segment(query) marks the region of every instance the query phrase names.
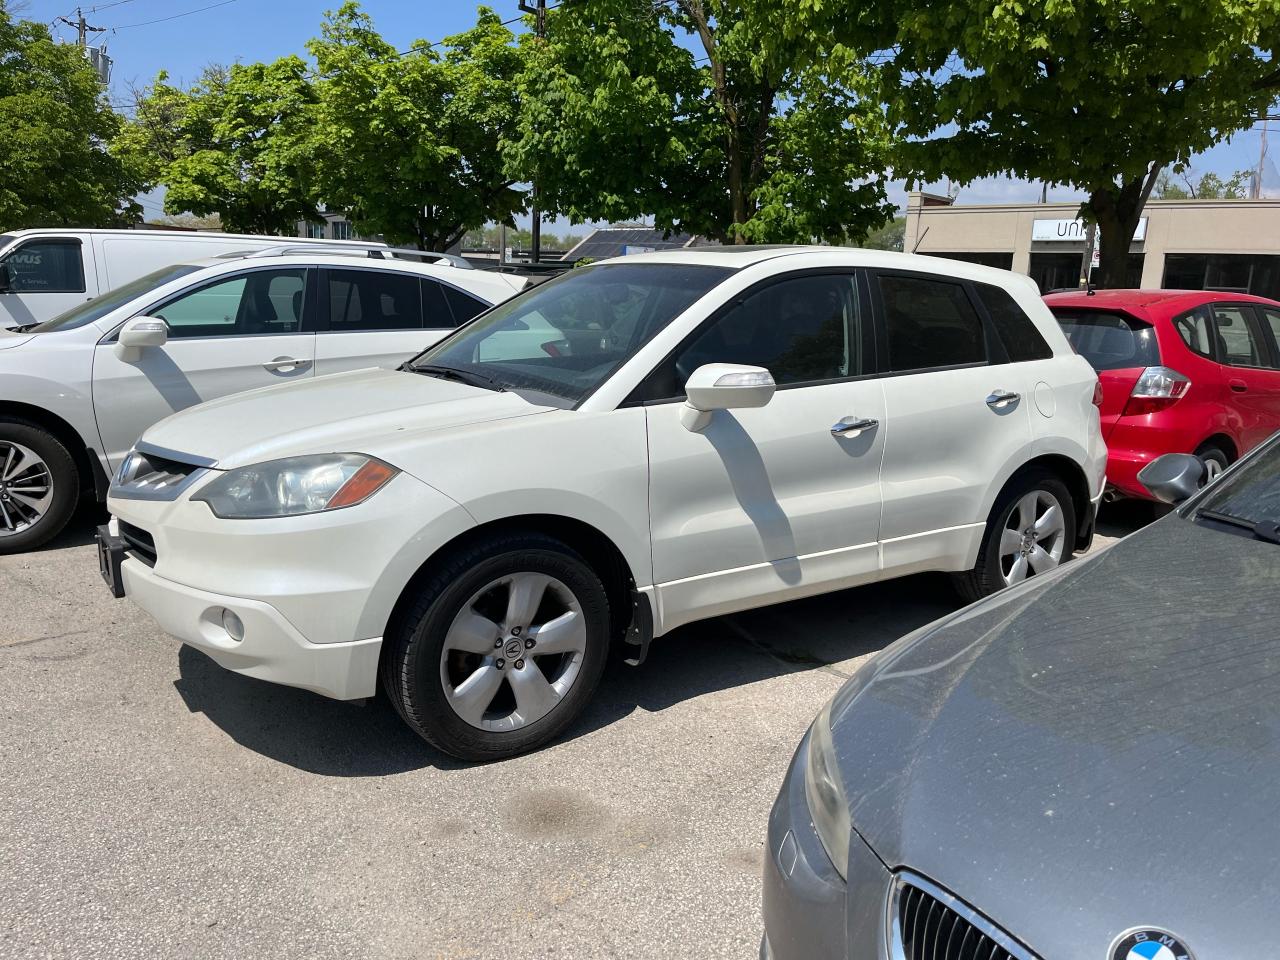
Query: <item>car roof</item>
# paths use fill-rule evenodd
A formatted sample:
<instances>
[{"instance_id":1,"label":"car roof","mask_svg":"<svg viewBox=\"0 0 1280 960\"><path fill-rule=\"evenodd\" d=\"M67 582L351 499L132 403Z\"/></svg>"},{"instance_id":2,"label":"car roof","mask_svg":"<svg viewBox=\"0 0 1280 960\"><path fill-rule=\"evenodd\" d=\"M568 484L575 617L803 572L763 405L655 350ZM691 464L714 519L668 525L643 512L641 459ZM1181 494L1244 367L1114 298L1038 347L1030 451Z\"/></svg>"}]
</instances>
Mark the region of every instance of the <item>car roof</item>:
<instances>
[{"instance_id":1,"label":"car roof","mask_svg":"<svg viewBox=\"0 0 1280 960\"><path fill-rule=\"evenodd\" d=\"M500 284L505 281L496 279L499 275L475 269L465 269L443 262L425 263L407 259L370 257L364 250L349 253L334 251L318 251L314 254L303 252L291 252L281 255L264 256L260 249L185 260L185 264L203 269L211 267L234 265L238 269L248 264L274 267L287 266L334 266L405 272L428 276L447 276L455 278L460 275L482 282L495 282Z\"/></svg>"},{"instance_id":2,"label":"car roof","mask_svg":"<svg viewBox=\"0 0 1280 960\"><path fill-rule=\"evenodd\" d=\"M1223 301L1247 302L1276 305L1276 301L1252 295L1225 291L1166 289L1109 289L1090 292L1074 291L1047 294L1044 298L1049 306L1128 311L1159 308L1161 312L1181 310L1210 302Z\"/></svg>"},{"instance_id":3,"label":"car roof","mask_svg":"<svg viewBox=\"0 0 1280 960\"><path fill-rule=\"evenodd\" d=\"M52 227L48 228L25 228L1 232L2 235L18 238L34 235L79 235L88 234L127 237L162 237L175 240L226 240L231 239L286 244L350 247L354 249L383 248L387 245L377 240L338 240L334 239L246 234L212 231L112 228L80 228Z\"/></svg>"}]
</instances>

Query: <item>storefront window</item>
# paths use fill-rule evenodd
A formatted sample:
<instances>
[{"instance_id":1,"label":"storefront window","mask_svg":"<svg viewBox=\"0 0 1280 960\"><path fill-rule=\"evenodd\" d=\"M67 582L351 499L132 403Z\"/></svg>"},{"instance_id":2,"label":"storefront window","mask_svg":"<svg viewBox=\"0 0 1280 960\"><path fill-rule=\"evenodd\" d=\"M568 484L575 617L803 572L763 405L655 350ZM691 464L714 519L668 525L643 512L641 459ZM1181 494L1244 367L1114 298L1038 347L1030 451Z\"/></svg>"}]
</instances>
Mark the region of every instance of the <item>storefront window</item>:
<instances>
[{"instance_id":1,"label":"storefront window","mask_svg":"<svg viewBox=\"0 0 1280 960\"><path fill-rule=\"evenodd\" d=\"M1078 289L1082 251L1059 253L1031 253L1029 275L1037 282L1042 294L1055 290ZM1144 258L1142 253L1129 253L1126 275L1123 286L1133 288L1140 287ZM1098 267L1093 269L1090 281L1096 285L1101 277Z\"/></svg>"},{"instance_id":2,"label":"storefront window","mask_svg":"<svg viewBox=\"0 0 1280 960\"><path fill-rule=\"evenodd\" d=\"M1008 270L1012 268L1013 253L1009 252L928 252L924 255L950 259Z\"/></svg>"},{"instance_id":3,"label":"storefront window","mask_svg":"<svg viewBox=\"0 0 1280 960\"><path fill-rule=\"evenodd\" d=\"M1236 293L1246 293L1272 298L1280 297L1280 255L1192 254L1168 254L1165 259L1165 268L1162 286L1171 289L1211 290Z\"/></svg>"}]
</instances>

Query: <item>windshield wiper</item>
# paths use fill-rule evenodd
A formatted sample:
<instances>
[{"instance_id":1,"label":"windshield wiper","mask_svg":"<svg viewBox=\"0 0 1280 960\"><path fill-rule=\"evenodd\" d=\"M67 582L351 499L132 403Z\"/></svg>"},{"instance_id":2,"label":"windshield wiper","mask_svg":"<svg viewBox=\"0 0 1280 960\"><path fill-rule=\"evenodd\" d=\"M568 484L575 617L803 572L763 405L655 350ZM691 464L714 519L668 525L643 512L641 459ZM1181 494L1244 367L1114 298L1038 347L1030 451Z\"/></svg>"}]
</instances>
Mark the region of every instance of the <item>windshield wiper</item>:
<instances>
[{"instance_id":1,"label":"windshield wiper","mask_svg":"<svg viewBox=\"0 0 1280 960\"><path fill-rule=\"evenodd\" d=\"M404 364L402 369L412 372L453 380L470 385L502 392L507 392L507 387L495 379L473 372L450 367L431 365L420 365Z\"/></svg>"},{"instance_id":2,"label":"windshield wiper","mask_svg":"<svg viewBox=\"0 0 1280 960\"><path fill-rule=\"evenodd\" d=\"M1280 526L1276 522L1267 520L1255 521L1229 514L1202 508L1195 513L1196 519L1204 519L1245 530L1259 540L1275 544L1280 544Z\"/></svg>"}]
</instances>

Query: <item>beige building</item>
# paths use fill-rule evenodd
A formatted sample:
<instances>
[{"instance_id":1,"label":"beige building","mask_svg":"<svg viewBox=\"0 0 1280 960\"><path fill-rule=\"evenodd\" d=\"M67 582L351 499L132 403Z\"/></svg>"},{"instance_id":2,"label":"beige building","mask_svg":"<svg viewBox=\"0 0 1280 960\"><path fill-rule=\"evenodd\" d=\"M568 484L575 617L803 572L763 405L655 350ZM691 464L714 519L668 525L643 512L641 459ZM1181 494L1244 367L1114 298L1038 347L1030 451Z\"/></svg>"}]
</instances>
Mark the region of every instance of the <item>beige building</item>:
<instances>
[{"instance_id":1,"label":"beige building","mask_svg":"<svg viewBox=\"0 0 1280 960\"><path fill-rule=\"evenodd\" d=\"M1207 289L1250 293L1280 299L1280 199L1254 200L1152 200L1147 205L1130 250L1129 285L1153 288ZM1043 290L1077 287L1085 243L1084 228L1076 219L1078 203L973 205L954 204L950 198L915 192L908 197L904 250L988 264L1032 276Z\"/></svg>"}]
</instances>

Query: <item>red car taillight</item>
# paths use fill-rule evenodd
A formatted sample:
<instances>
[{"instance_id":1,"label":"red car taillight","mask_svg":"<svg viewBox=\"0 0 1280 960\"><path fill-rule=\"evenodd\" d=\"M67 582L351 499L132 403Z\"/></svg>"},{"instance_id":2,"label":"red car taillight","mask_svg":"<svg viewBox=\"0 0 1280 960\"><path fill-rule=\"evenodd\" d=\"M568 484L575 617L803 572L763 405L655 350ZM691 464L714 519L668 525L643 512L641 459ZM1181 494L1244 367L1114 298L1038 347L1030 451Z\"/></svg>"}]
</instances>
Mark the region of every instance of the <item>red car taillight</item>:
<instances>
[{"instance_id":1,"label":"red car taillight","mask_svg":"<svg viewBox=\"0 0 1280 960\"><path fill-rule=\"evenodd\" d=\"M1191 385L1189 378L1170 368L1162 366L1146 367L1135 384L1122 415L1127 416L1146 415L1166 409L1175 403L1187 393Z\"/></svg>"}]
</instances>

